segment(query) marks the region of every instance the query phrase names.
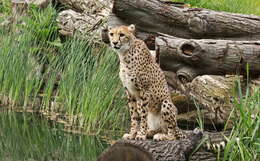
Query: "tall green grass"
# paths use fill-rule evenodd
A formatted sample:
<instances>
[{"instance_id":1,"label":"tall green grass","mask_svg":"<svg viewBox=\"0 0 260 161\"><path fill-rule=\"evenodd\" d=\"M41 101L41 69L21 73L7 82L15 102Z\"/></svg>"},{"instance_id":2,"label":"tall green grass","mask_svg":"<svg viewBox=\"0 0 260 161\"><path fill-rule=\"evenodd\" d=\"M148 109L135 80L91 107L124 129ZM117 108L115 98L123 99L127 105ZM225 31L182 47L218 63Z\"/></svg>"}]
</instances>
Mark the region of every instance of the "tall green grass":
<instances>
[{"instance_id":1,"label":"tall green grass","mask_svg":"<svg viewBox=\"0 0 260 161\"><path fill-rule=\"evenodd\" d=\"M43 10L32 7L30 9L31 17L25 17L23 20L25 24L19 24L14 28L20 32L8 33L2 33L0 56L0 93L7 95L10 99L13 106L22 106L27 109L35 99L36 101L41 95L41 105L37 108L55 112L62 112L70 116L75 115L78 117L70 117L69 122L74 125L81 127L88 131L94 131L99 132L103 129L123 129L127 119L121 119L126 117L125 108L121 108L126 104L122 98L123 93L118 76L118 61L115 53L110 50L105 46L101 45L97 47L89 41L75 38L71 38L62 44L59 38L55 19L57 14L54 8L50 6L47 9ZM55 101L59 106L52 106Z\"/></svg>"},{"instance_id":2,"label":"tall green grass","mask_svg":"<svg viewBox=\"0 0 260 161\"><path fill-rule=\"evenodd\" d=\"M206 8L214 10L230 12L237 13L248 14L252 14L260 16L260 1L258 0L172 0L175 1L185 2L191 5L191 7L193 7Z\"/></svg>"},{"instance_id":3,"label":"tall green grass","mask_svg":"<svg viewBox=\"0 0 260 161\"><path fill-rule=\"evenodd\" d=\"M0 3L0 15L1 13L7 15L11 13L11 1L9 0L1 0Z\"/></svg>"},{"instance_id":4,"label":"tall green grass","mask_svg":"<svg viewBox=\"0 0 260 161\"><path fill-rule=\"evenodd\" d=\"M233 160L242 161L255 161L260 160L260 89L257 89L253 94L249 94L249 89L245 95L242 95L242 91L240 88L238 93L240 93L239 98L241 99L235 99L233 115L237 116L234 120L234 126L232 129L231 137L227 138L227 144L224 150L224 154L222 158L219 158L219 160L228 161L235 161Z\"/></svg>"}]
</instances>

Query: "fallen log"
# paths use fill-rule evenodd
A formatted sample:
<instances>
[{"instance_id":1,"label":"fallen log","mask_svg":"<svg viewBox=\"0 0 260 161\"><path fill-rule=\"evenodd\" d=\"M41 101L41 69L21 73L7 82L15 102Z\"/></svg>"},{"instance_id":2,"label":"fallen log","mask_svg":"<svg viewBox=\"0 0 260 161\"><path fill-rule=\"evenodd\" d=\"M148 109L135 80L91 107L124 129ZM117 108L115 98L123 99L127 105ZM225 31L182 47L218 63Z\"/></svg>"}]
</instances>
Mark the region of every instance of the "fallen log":
<instances>
[{"instance_id":1,"label":"fallen log","mask_svg":"<svg viewBox=\"0 0 260 161\"><path fill-rule=\"evenodd\" d=\"M64 10L59 13L57 17L57 20L61 36L68 37L75 35L76 35L81 38L90 40L91 39L92 41L100 43L101 39L100 32L105 29L107 19L112 7L112 2L109 0L88 0L84 1L80 0L58 0L58 1L66 6L70 6L71 9Z\"/></svg>"},{"instance_id":2,"label":"fallen log","mask_svg":"<svg viewBox=\"0 0 260 161\"><path fill-rule=\"evenodd\" d=\"M180 8L176 7L175 5L168 2L162 2L158 0L114 0L112 12L122 21L127 24L135 24L138 30L149 33L162 33L178 37L185 38L202 38L221 39L244 40L260 40L260 16L238 14L223 12L219 12L205 9L197 8L186 8L188 7Z\"/></svg>"},{"instance_id":3,"label":"fallen log","mask_svg":"<svg viewBox=\"0 0 260 161\"><path fill-rule=\"evenodd\" d=\"M97 161L184 161L188 160L189 156L192 152L197 146L199 144L202 137L202 132L198 130L194 130L190 136L187 139L171 141L162 141L158 142L150 140L141 141L135 140L119 140L111 147L104 152L98 157Z\"/></svg>"},{"instance_id":4,"label":"fallen log","mask_svg":"<svg viewBox=\"0 0 260 161\"><path fill-rule=\"evenodd\" d=\"M72 9L77 12L81 13L85 12L86 13L93 13L91 14L100 13L107 14L108 16L108 11L109 13L112 7L112 0L56 0L60 3L64 5L64 7L66 7Z\"/></svg>"},{"instance_id":5,"label":"fallen log","mask_svg":"<svg viewBox=\"0 0 260 161\"><path fill-rule=\"evenodd\" d=\"M214 151L222 151L226 143L226 139L225 138L230 136L230 131L218 132L203 132L203 134L200 130L196 129L192 131L185 131L188 135L187 139L171 141L162 141L158 142L150 140L141 141L133 140L120 140L106 150L98 157L97 161L185 161L213 161L217 160L217 155Z\"/></svg>"},{"instance_id":6,"label":"fallen log","mask_svg":"<svg viewBox=\"0 0 260 161\"><path fill-rule=\"evenodd\" d=\"M239 112L235 110L231 116L231 113L234 107L234 102L239 101L241 95L239 94L241 89L242 94L245 95L248 88L252 95L254 95L260 91L260 77L256 79L248 80L242 76L228 75L224 76L212 75L202 75L204 76L199 76L192 80L192 82L186 84L185 89L182 93L178 92L172 91L172 102L176 105L179 114L177 115L178 125L182 127L186 127L193 128L198 126L198 120L201 119L203 120L204 128L208 130L221 130L226 124L226 128L231 128L233 124L232 120L234 121L239 116ZM170 77L171 82L176 82L177 77ZM177 89L174 84L168 82L172 89ZM258 113L256 110L256 113L250 117L255 117ZM171 72L167 72L166 75L170 76L169 73Z\"/></svg>"},{"instance_id":7,"label":"fallen log","mask_svg":"<svg viewBox=\"0 0 260 161\"><path fill-rule=\"evenodd\" d=\"M94 14L76 12L76 11L69 9L70 10L65 10L60 12L58 15L56 20L57 20L59 28L59 32L62 36L66 37L70 37L75 35L78 37L86 39L86 38L90 40L90 39L94 42L101 42L100 35L101 31L105 29L105 25L104 22L106 22L107 17L108 16L97 13L94 17Z\"/></svg>"},{"instance_id":8,"label":"fallen log","mask_svg":"<svg viewBox=\"0 0 260 161\"><path fill-rule=\"evenodd\" d=\"M183 39L174 37L166 36L160 36L156 38L155 46L156 45L156 53L159 57L159 61L163 70L172 71L177 73L177 76L190 81L194 78L199 75L210 74L217 74L221 75L230 74L242 74L246 75L249 69L249 76L259 76L260 72L260 41L239 41L223 40L203 39L199 40L191 39Z\"/></svg>"},{"instance_id":9,"label":"fallen log","mask_svg":"<svg viewBox=\"0 0 260 161\"><path fill-rule=\"evenodd\" d=\"M185 84L185 90L181 92L185 94L173 94L172 97L173 102L178 109L179 114L177 117L178 122L180 122L179 125L196 125L200 117L202 119L206 129L211 129L217 126L220 130L230 118L230 114L233 108L233 102L236 97L235 92L236 82L240 81L242 90L247 86L243 82L243 77L236 76L232 76L202 75L204 76L199 76L195 78L192 82ZM232 122L229 122L229 125L232 125Z\"/></svg>"}]
</instances>

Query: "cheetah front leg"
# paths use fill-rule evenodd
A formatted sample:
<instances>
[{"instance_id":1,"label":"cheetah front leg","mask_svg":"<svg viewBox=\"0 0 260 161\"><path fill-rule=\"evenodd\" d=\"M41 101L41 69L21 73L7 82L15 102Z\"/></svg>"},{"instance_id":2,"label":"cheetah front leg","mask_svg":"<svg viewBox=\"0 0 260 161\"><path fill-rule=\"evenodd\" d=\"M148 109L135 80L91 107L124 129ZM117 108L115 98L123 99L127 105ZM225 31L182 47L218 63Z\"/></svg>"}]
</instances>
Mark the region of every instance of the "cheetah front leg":
<instances>
[{"instance_id":1,"label":"cheetah front leg","mask_svg":"<svg viewBox=\"0 0 260 161\"><path fill-rule=\"evenodd\" d=\"M132 98L126 90L126 93L128 101L128 105L130 112L131 123L130 132L123 135L123 139L128 140L136 139L135 138L137 133L138 127L138 113L137 108L136 99Z\"/></svg>"},{"instance_id":2,"label":"cheetah front leg","mask_svg":"<svg viewBox=\"0 0 260 161\"><path fill-rule=\"evenodd\" d=\"M164 100L161 107L161 117L164 125L166 125L166 131L168 132L161 134L163 133L161 133L154 135L153 139L157 141L166 140L173 140L178 139L185 138L185 136L182 132L177 126L177 122L176 118L177 114L177 109L170 100Z\"/></svg>"},{"instance_id":3,"label":"cheetah front leg","mask_svg":"<svg viewBox=\"0 0 260 161\"><path fill-rule=\"evenodd\" d=\"M137 104L138 112L141 118L140 123L140 127L139 131L138 131L135 139L138 140L146 140L147 136L147 131L148 127L147 126L147 120L148 110L150 99L150 94L151 93L147 92L141 97L141 100L138 100Z\"/></svg>"}]
</instances>

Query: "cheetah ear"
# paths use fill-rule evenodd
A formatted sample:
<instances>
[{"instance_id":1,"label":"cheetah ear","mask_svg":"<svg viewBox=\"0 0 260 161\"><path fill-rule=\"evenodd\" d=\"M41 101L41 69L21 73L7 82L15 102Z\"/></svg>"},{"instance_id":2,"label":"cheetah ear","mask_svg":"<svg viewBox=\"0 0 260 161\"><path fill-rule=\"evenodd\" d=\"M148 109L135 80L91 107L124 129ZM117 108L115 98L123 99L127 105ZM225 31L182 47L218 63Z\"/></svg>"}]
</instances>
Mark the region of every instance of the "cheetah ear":
<instances>
[{"instance_id":1,"label":"cheetah ear","mask_svg":"<svg viewBox=\"0 0 260 161\"><path fill-rule=\"evenodd\" d=\"M133 33L135 32L135 26L136 25L132 24L128 26L129 31Z\"/></svg>"}]
</instances>

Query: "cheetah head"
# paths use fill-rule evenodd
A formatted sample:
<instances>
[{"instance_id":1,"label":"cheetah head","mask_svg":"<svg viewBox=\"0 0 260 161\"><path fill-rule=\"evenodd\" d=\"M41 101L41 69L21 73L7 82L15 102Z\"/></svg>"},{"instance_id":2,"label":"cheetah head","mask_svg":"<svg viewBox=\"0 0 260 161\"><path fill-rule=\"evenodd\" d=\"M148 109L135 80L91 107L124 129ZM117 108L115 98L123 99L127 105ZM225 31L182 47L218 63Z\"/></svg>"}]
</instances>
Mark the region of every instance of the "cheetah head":
<instances>
[{"instance_id":1,"label":"cheetah head","mask_svg":"<svg viewBox=\"0 0 260 161\"><path fill-rule=\"evenodd\" d=\"M134 37L135 27L133 24L129 26L120 26L112 28L113 27L109 27L108 30L109 39L112 47L117 50L124 51L130 48L130 43L133 37Z\"/></svg>"}]
</instances>

